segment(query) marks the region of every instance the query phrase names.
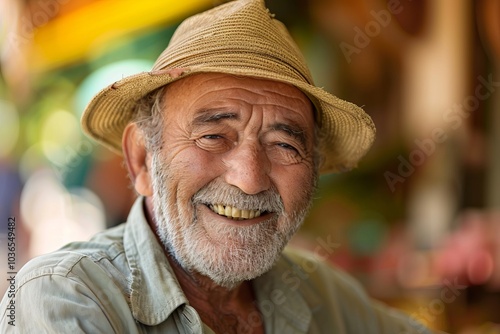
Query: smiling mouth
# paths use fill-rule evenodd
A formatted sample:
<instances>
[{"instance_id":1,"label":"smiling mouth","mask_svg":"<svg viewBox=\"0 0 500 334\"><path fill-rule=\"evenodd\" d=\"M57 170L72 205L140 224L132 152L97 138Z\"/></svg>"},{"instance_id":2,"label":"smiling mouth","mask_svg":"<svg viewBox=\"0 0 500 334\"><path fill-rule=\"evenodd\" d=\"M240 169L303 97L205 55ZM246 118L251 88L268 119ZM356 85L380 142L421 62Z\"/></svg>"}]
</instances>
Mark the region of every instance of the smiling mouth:
<instances>
[{"instance_id":1,"label":"smiling mouth","mask_svg":"<svg viewBox=\"0 0 500 334\"><path fill-rule=\"evenodd\" d=\"M213 204L206 204L212 211L221 216L224 216L230 219L237 220L243 220L256 218L267 212L258 210L250 210L240 209L229 205Z\"/></svg>"}]
</instances>

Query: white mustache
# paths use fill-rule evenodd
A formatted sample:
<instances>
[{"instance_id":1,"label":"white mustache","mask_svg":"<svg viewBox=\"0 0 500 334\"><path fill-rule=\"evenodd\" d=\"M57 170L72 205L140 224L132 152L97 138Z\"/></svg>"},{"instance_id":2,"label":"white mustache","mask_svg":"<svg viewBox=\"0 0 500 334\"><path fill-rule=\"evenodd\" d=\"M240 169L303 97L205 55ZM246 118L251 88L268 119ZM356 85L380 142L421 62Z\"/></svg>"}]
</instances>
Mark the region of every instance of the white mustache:
<instances>
[{"instance_id":1,"label":"white mustache","mask_svg":"<svg viewBox=\"0 0 500 334\"><path fill-rule=\"evenodd\" d=\"M208 205L213 204L229 205L244 210L260 210L261 212L284 213L284 205L281 197L278 192L274 187L263 192L253 195L246 194L237 187L230 185L219 179L216 179L208 184L197 192L192 198L193 205L200 204L204 204Z\"/></svg>"}]
</instances>

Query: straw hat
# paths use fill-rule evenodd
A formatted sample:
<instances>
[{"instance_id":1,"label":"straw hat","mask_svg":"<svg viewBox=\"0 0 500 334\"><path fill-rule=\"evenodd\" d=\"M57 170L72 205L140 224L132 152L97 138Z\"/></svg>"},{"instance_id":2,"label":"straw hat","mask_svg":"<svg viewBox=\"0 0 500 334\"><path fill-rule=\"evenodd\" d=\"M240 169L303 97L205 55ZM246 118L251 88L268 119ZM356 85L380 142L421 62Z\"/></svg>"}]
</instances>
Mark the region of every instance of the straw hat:
<instances>
[{"instance_id":1,"label":"straw hat","mask_svg":"<svg viewBox=\"0 0 500 334\"><path fill-rule=\"evenodd\" d=\"M315 86L303 57L283 24L275 19L266 7L263 0L237 0L219 6L186 19L175 32L168 46L158 58L152 70L124 78L99 92L88 105L82 117L82 125L85 132L93 138L116 152L121 153L121 139L124 128L134 117L134 107L137 101L155 89L195 73L212 72L223 73L275 80L296 86L308 96L315 106L321 131L320 151L323 155L323 163L320 168L321 174L343 171L353 168L369 149L375 137L375 127L370 117L360 108L355 105L340 99Z\"/></svg>"}]
</instances>

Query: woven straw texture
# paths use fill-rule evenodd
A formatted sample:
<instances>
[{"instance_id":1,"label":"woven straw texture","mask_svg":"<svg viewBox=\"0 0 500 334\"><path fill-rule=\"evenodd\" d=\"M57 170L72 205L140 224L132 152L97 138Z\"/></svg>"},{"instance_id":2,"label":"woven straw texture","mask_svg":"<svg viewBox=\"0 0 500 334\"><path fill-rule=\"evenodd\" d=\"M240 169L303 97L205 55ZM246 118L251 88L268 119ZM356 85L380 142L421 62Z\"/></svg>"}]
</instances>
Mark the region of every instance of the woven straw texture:
<instances>
[{"instance_id":1,"label":"woven straw texture","mask_svg":"<svg viewBox=\"0 0 500 334\"><path fill-rule=\"evenodd\" d=\"M371 119L362 109L351 103L342 100L315 86L303 57L284 25L273 17L266 8L263 0L236 0L189 18L182 23L174 34L168 46L157 60L151 72L146 72L131 76L118 81L99 92L89 104L82 117L82 127L88 135L116 152L121 153L121 139L124 127L134 118L134 107L137 101L155 89L195 73L223 73L268 79L288 83L300 89L311 99L316 109L316 117L322 131L320 147L324 160L320 170L322 174L345 171L354 168L373 143L375 136L375 128Z\"/></svg>"}]
</instances>

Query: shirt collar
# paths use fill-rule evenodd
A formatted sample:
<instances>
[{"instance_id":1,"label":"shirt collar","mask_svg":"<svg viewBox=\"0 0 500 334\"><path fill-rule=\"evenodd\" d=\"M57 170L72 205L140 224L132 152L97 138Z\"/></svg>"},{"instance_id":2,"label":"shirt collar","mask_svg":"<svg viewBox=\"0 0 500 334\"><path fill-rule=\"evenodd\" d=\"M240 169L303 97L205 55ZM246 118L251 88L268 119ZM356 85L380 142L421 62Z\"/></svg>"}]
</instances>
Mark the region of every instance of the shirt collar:
<instances>
[{"instance_id":1,"label":"shirt collar","mask_svg":"<svg viewBox=\"0 0 500 334\"><path fill-rule=\"evenodd\" d=\"M144 324L151 326L156 325L166 320L173 311L182 304L188 304L187 299L183 293L161 245L157 240L145 217L144 210L144 198L140 197L135 202L129 214L124 235L124 244L126 256L131 270L131 279L129 285L130 291L130 301L132 313L135 319Z\"/></svg>"}]
</instances>

